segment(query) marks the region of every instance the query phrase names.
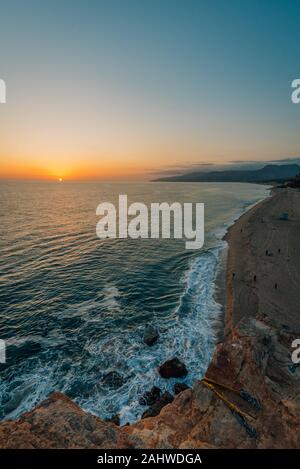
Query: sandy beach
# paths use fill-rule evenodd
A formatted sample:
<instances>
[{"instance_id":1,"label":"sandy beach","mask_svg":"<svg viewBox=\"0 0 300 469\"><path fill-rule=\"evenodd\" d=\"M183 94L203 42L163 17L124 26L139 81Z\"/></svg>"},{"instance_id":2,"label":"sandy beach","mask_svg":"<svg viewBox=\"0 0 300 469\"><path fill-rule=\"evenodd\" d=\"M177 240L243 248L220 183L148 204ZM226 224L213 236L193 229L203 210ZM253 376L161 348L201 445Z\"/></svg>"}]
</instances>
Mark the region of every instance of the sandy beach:
<instances>
[{"instance_id":1,"label":"sandy beach","mask_svg":"<svg viewBox=\"0 0 300 469\"><path fill-rule=\"evenodd\" d=\"M240 327L244 319L259 315L271 321L277 329L287 328L300 335L300 316L299 312L300 296L300 192L292 189L277 189L273 195L254 207L241 217L230 229L226 237L229 244L229 249L227 269L227 304L226 308L227 334ZM287 221L283 218L287 213Z\"/></svg>"},{"instance_id":2,"label":"sandy beach","mask_svg":"<svg viewBox=\"0 0 300 469\"><path fill-rule=\"evenodd\" d=\"M229 246L226 281L227 287L227 300L225 315L225 337L218 345L205 377L207 381L196 381L192 389L182 391L154 417L145 418L132 425L120 427L110 422L105 422L94 416L85 412L70 399L61 393L55 393L33 410L25 414L17 421L9 421L0 423L0 448L204 448L296 448L300 446L300 369L291 362L291 342L300 336L300 317L299 313L300 295L299 283L300 249L299 243L300 227L300 192L292 189L276 189L272 196L252 208L233 225L226 236Z\"/></svg>"}]
</instances>

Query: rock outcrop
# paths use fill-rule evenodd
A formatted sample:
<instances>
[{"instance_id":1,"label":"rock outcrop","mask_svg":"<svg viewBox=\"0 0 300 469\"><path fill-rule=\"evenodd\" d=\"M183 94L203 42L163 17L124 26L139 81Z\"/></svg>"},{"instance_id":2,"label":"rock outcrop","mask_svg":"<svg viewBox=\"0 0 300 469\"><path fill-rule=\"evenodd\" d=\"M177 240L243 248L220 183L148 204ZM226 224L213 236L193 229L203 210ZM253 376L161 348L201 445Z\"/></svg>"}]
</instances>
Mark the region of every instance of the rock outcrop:
<instances>
[{"instance_id":1,"label":"rock outcrop","mask_svg":"<svg viewBox=\"0 0 300 469\"><path fill-rule=\"evenodd\" d=\"M176 395L190 388L189 387L189 386L184 383L177 382L179 383L175 383L174 387L174 391L175 395Z\"/></svg>"},{"instance_id":2,"label":"rock outcrop","mask_svg":"<svg viewBox=\"0 0 300 469\"><path fill-rule=\"evenodd\" d=\"M51 395L31 412L27 412L18 421L7 421L1 423L0 428L0 448L7 448L111 448L128 448L141 444L135 438L125 433L112 423L104 422L98 418L85 412L71 400L61 393L57 392Z\"/></svg>"},{"instance_id":3,"label":"rock outcrop","mask_svg":"<svg viewBox=\"0 0 300 469\"><path fill-rule=\"evenodd\" d=\"M142 396L139 400L140 405L146 405L150 406L154 404L161 396L161 389L155 386L153 386L151 390L144 393Z\"/></svg>"},{"instance_id":4,"label":"rock outcrop","mask_svg":"<svg viewBox=\"0 0 300 469\"><path fill-rule=\"evenodd\" d=\"M180 361L176 356L175 358L168 360L161 365L158 370L161 377L166 378L164 379L185 377L186 376L188 372L184 363Z\"/></svg>"},{"instance_id":5,"label":"rock outcrop","mask_svg":"<svg viewBox=\"0 0 300 469\"><path fill-rule=\"evenodd\" d=\"M159 415L149 416L132 425L118 427L85 412L61 393L55 393L32 411L24 414L18 421L2 422L0 426L0 447L5 448L192 448L298 448L300 441L300 380L297 369L291 373L288 346L290 340L289 333L279 334L269 325L260 319L252 320L244 326L244 333L236 334L235 339L219 344L207 373L209 378L238 391L245 391L260 403L262 409L258 410L228 390L224 393L227 400L234 403L247 414L246 423L234 412L210 389L200 381L196 381L192 389L184 390L170 403L161 408ZM249 432L249 428L255 430L254 434ZM248 412L254 416L248 416Z\"/></svg>"},{"instance_id":6,"label":"rock outcrop","mask_svg":"<svg viewBox=\"0 0 300 469\"><path fill-rule=\"evenodd\" d=\"M142 415L142 419L159 415L159 414L163 407L164 407L172 402L173 402L174 398L171 393L167 391L161 395Z\"/></svg>"},{"instance_id":7,"label":"rock outcrop","mask_svg":"<svg viewBox=\"0 0 300 469\"><path fill-rule=\"evenodd\" d=\"M143 340L146 345L150 346L154 345L157 341L159 337L158 329L152 326L150 326L146 329Z\"/></svg>"}]
</instances>

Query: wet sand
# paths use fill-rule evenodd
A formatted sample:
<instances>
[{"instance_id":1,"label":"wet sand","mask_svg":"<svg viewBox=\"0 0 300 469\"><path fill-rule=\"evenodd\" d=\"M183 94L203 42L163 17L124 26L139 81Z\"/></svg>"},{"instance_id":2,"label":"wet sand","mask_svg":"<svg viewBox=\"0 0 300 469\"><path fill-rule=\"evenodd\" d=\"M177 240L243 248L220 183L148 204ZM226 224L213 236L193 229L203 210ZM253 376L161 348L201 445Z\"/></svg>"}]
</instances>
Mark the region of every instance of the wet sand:
<instances>
[{"instance_id":1,"label":"wet sand","mask_svg":"<svg viewBox=\"0 0 300 469\"><path fill-rule=\"evenodd\" d=\"M266 318L278 330L284 328L300 333L300 190L288 189L276 189L272 196L255 206L243 215L230 229L225 238L229 245L226 279L227 291L227 297L225 317L225 334L229 335L239 329L245 318L256 317ZM283 220L285 213L289 216Z\"/></svg>"}]
</instances>

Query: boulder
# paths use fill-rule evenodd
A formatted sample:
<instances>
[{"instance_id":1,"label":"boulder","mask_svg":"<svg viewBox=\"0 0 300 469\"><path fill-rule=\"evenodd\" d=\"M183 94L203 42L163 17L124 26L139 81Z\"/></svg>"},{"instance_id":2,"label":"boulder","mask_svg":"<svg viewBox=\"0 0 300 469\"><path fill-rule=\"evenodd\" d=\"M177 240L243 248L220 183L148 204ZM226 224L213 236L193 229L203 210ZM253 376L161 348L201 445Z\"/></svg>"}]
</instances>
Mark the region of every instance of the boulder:
<instances>
[{"instance_id":1,"label":"boulder","mask_svg":"<svg viewBox=\"0 0 300 469\"><path fill-rule=\"evenodd\" d=\"M166 391L167 392L163 393L161 397L152 405L142 414L142 419L150 417L154 417L158 415L163 407L172 402L173 402L174 398L170 392Z\"/></svg>"},{"instance_id":2,"label":"boulder","mask_svg":"<svg viewBox=\"0 0 300 469\"><path fill-rule=\"evenodd\" d=\"M146 330L144 334L144 338L143 339L145 344L149 346L152 346L158 340L159 336L158 330L154 327L153 326L149 326Z\"/></svg>"},{"instance_id":3,"label":"boulder","mask_svg":"<svg viewBox=\"0 0 300 469\"><path fill-rule=\"evenodd\" d=\"M111 371L103 376L102 381L102 382L104 385L113 389L116 389L120 387L124 384L125 381L122 375L115 371Z\"/></svg>"},{"instance_id":4,"label":"boulder","mask_svg":"<svg viewBox=\"0 0 300 469\"><path fill-rule=\"evenodd\" d=\"M184 383L175 383L174 387L174 391L175 395L177 395L183 391L188 390L186 389L190 389L189 386Z\"/></svg>"},{"instance_id":5,"label":"boulder","mask_svg":"<svg viewBox=\"0 0 300 469\"><path fill-rule=\"evenodd\" d=\"M161 365L158 369L160 376L167 379L174 377L175 378L185 377L186 376L188 372L184 363L180 361L176 356L175 358L168 360Z\"/></svg>"},{"instance_id":6,"label":"boulder","mask_svg":"<svg viewBox=\"0 0 300 469\"><path fill-rule=\"evenodd\" d=\"M150 406L154 404L160 397L161 395L161 391L159 387L153 386L151 390L144 393L140 399L139 400L140 405L146 405Z\"/></svg>"}]
</instances>

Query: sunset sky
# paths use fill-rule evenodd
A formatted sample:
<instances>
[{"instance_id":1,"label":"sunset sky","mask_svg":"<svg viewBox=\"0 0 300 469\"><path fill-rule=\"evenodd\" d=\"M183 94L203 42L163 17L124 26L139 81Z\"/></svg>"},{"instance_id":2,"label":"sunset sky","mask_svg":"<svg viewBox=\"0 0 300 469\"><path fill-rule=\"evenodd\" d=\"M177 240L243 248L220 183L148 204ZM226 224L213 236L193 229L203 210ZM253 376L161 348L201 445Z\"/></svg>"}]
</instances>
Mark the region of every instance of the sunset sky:
<instances>
[{"instance_id":1,"label":"sunset sky","mask_svg":"<svg viewBox=\"0 0 300 469\"><path fill-rule=\"evenodd\" d=\"M291 81L300 77L299 56L300 1L194 0L0 0L0 78L5 80L7 88L7 104L0 106L0 153L2 178L127 179L150 179L151 175L204 163L225 164L232 161L270 160L300 156L300 107L291 103Z\"/></svg>"}]
</instances>

